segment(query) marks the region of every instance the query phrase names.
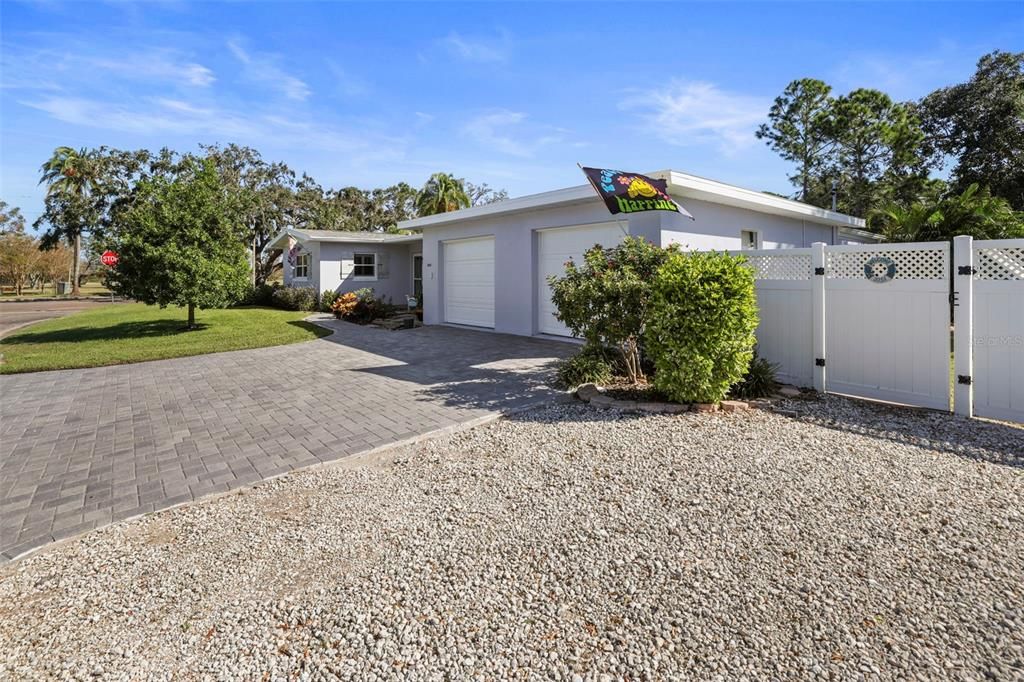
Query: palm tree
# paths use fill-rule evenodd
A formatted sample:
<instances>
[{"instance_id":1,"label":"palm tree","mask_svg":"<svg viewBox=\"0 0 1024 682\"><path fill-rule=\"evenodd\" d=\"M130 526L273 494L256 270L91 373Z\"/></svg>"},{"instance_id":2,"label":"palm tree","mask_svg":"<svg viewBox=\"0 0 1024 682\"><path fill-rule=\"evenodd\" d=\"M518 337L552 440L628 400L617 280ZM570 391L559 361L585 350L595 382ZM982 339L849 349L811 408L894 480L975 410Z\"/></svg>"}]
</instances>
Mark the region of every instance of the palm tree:
<instances>
[{"instance_id":1,"label":"palm tree","mask_svg":"<svg viewBox=\"0 0 1024 682\"><path fill-rule=\"evenodd\" d=\"M418 194L416 201L417 213L422 216L448 212L469 207L470 200L466 192L462 181L447 173L438 172L433 174L428 180Z\"/></svg>"},{"instance_id":2,"label":"palm tree","mask_svg":"<svg viewBox=\"0 0 1024 682\"><path fill-rule=\"evenodd\" d=\"M95 153L83 148L77 151L67 146L56 147L50 158L42 166L40 184L47 184L47 195L62 195L70 200L88 201L96 187L98 180L98 163ZM61 236L72 245L73 255L72 295L79 296L80 259L82 234L87 228L81 221L56 226Z\"/></svg>"}]
</instances>

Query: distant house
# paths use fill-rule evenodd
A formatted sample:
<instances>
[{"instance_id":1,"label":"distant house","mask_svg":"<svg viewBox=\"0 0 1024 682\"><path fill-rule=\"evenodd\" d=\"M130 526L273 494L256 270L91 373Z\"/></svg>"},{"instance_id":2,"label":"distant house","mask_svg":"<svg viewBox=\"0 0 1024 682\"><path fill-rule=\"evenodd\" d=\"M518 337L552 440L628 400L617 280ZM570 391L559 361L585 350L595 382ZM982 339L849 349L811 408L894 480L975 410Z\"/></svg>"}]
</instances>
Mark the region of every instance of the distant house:
<instances>
[{"instance_id":1,"label":"distant house","mask_svg":"<svg viewBox=\"0 0 1024 682\"><path fill-rule=\"evenodd\" d=\"M610 247L627 235L640 236L662 247L677 243L688 249L766 249L804 247L816 242L838 244L875 242L879 237L864 231L864 220L787 199L669 170L649 175L667 180L669 191L696 218L692 221L672 212L648 212L619 217L609 215L604 204L588 184L405 221L398 228L419 234L401 235L287 229L273 244L285 249L285 283L347 292L367 285L380 295L401 302L408 295L416 295L423 302L425 323L463 325L522 335L569 336L569 332L554 316L546 277L563 273L566 260L580 260L584 251L597 243Z\"/></svg>"}]
</instances>

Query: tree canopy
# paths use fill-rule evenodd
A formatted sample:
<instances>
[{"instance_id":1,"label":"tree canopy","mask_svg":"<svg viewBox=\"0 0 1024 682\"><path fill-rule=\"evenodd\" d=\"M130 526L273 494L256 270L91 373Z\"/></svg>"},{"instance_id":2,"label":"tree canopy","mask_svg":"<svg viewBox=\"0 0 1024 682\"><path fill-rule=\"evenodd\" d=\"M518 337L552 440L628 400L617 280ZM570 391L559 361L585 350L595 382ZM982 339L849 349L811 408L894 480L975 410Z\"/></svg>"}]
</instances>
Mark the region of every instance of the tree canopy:
<instances>
[{"instance_id":1,"label":"tree canopy","mask_svg":"<svg viewBox=\"0 0 1024 682\"><path fill-rule=\"evenodd\" d=\"M795 198L830 209L834 185L838 210L884 223L886 212L962 200L972 185L979 185L970 195L976 204L986 196L1007 201L1010 209L1024 210L1024 54L996 51L979 59L977 71L968 82L939 89L917 102L897 102L879 90L863 88L835 96L827 83L810 77L792 81L769 109L766 121L755 134L784 159L794 164L794 173L788 177L796 188ZM949 183L932 175L951 163Z\"/></svg>"},{"instance_id":2,"label":"tree canopy","mask_svg":"<svg viewBox=\"0 0 1024 682\"><path fill-rule=\"evenodd\" d=\"M195 309L224 307L242 298L248 286L249 266L246 249L247 229L243 221L250 208L238 196L226 195L215 158L200 159L186 156L170 171L156 174L138 181L131 204L123 211L121 227L109 236L120 257L108 282L115 292L148 304L188 306L188 328L195 328Z\"/></svg>"},{"instance_id":3,"label":"tree canopy","mask_svg":"<svg viewBox=\"0 0 1024 682\"><path fill-rule=\"evenodd\" d=\"M962 192L974 183L989 187L994 195L1005 198L1015 210L1024 210L1024 52L1015 53L996 51L982 57L977 64L977 70L968 82L939 89L921 100L917 108L922 121L928 145L926 151L932 152L935 165L942 165L947 158L954 159L951 176L953 187Z\"/></svg>"}]
</instances>

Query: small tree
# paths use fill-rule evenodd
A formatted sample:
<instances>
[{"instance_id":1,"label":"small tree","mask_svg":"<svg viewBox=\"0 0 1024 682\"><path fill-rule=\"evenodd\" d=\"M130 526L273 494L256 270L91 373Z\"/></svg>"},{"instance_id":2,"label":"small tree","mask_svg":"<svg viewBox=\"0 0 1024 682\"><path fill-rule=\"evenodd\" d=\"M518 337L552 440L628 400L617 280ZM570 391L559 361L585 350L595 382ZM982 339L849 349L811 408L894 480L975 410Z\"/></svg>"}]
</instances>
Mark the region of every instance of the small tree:
<instances>
[{"instance_id":1,"label":"small tree","mask_svg":"<svg viewBox=\"0 0 1024 682\"><path fill-rule=\"evenodd\" d=\"M14 288L19 296L35 271L40 255L37 243L30 236L17 232L0 233L0 279Z\"/></svg>"},{"instance_id":2,"label":"small tree","mask_svg":"<svg viewBox=\"0 0 1024 682\"><path fill-rule=\"evenodd\" d=\"M556 317L568 327L576 337L583 338L593 350L611 346L618 350L628 377L634 383L645 377L641 367L640 346L654 274L670 252L636 237L627 237L617 247L606 249L597 244L584 254L584 261L579 267L571 261L566 263L566 274L563 278L550 277L548 281L552 289L552 299L558 311Z\"/></svg>"},{"instance_id":3,"label":"small tree","mask_svg":"<svg viewBox=\"0 0 1024 682\"><path fill-rule=\"evenodd\" d=\"M52 284L56 293L56 282L67 276L72 269L73 257L72 251L61 243L49 250L40 250L35 270L41 281Z\"/></svg>"},{"instance_id":4,"label":"small tree","mask_svg":"<svg viewBox=\"0 0 1024 682\"><path fill-rule=\"evenodd\" d=\"M120 260L109 277L109 283L113 290L127 297L163 307L174 304L188 307L188 329L195 328L195 308L203 309L224 307L240 299L248 289L249 269L246 247L247 237L231 194L225 193L213 161L185 157L172 174L160 175L140 181L112 246L118 251Z\"/></svg>"},{"instance_id":5,"label":"small tree","mask_svg":"<svg viewBox=\"0 0 1024 682\"><path fill-rule=\"evenodd\" d=\"M646 347L655 364L654 386L673 400L681 402L715 403L724 398L732 385L743 378L752 358L758 319L753 272L744 266L745 258L714 252L694 252L689 254L675 253L670 255L654 279L645 337Z\"/></svg>"}]
</instances>

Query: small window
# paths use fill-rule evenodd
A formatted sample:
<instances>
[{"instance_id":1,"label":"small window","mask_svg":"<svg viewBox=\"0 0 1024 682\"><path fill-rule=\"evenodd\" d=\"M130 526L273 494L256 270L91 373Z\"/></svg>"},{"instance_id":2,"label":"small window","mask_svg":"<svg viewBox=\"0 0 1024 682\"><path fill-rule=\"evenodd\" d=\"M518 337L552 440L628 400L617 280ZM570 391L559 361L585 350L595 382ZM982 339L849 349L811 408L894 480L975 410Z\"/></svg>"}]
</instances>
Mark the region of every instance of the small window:
<instances>
[{"instance_id":1,"label":"small window","mask_svg":"<svg viewBox=\"0 0 1024 682\"><path fill-rule=\"evenodd\" d=\"M755 250L760 248L760 237L758 231L748 230L741 230L741 248L744 250Z\"/></svg>"},{"instance_id":2,"label":"small window","mask_svg":"<svg viewBox=\"0 0 1024 682\"><path fill-rule=\"evenodd\" d=\"M371 253L367 254L356 253L354 256L354 264L353 275L355 278L376 279L376 254Z\"/></svg>"},{"instance_id":3,"label":"small window","mask_svg":"<svg viewBox=\"0 0 1024 682\"><path fill-rule=\"evenodd\" d=\"M295 263L293 270L293 278L298 279L308 279L312 254L306 253L296 256Z\"/></svg>"}]
</instances>

